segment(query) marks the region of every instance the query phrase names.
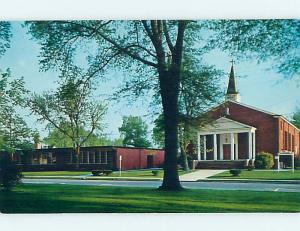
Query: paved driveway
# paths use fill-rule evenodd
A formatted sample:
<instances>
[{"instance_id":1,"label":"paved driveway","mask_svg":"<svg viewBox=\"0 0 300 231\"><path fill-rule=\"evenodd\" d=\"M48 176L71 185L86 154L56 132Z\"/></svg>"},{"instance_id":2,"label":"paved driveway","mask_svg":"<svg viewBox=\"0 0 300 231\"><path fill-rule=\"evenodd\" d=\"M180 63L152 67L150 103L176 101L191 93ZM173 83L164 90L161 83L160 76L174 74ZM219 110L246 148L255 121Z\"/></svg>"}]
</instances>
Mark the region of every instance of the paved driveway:
<instances>
[{"instance_id":1,"label":"paved driveway","mask_svg":"<svg viewBox=\"0 0 300 231\"><path fill-rule=\"evenodd\" d=\"M181 176L180 177L180 181L195 181L205 179L208 177L221 173L227 170L207 170L201 169L203 170L197 170L191 173L185 174Z\"/></svg>"},{"instance_id":2,"label":"paved driveway","mask_svg":"<svg viewBox=\"0 0 300 231\"><path fill-rule=\"evenodd\" d=\"M300 192L300 184L293 184L271 183L262 183L250 182L246 183L234 182L182 182L183 187L194 189L205 189L228 190L238 190L261 191L288 192ZM75 185L88 185L104 187L107 186L132 187L145 187L156 188L161 185L161 181L120 181L98 180L78 180L56 179L22 179L23 183L38 184L52 184Z\"/></svg>"}]
</instances>

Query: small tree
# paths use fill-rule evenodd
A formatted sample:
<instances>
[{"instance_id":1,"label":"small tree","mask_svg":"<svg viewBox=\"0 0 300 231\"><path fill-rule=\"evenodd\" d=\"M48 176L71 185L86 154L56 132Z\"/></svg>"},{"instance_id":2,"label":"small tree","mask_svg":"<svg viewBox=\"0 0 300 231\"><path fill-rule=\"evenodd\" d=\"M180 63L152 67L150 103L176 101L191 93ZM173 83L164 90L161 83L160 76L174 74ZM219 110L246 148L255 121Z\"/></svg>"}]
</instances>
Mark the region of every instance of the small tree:
<instances>
[{"instance_id":1,"label":"small tree","mask_svg":"<svg viewBox=\"0 0 300 231\"><path fill-rule=\"evenodd\" d=\"M72 144L76 154L76 168L79 168L79 162L80 148L89 138L93 133L100 129L103 116L106 112L106 106L97 101L93 100L92 93L92 75L83 75L79 68L74 67L64 72L63 72L60 80L58 89L53 92L46 92L41 95L33 94L31 98L28 101L28 106L34 115L38 116L40 121L47 122L58 130L72 141ZM81 133L82 127L88 131L85 134Z\"/></svg>"},{"instance_id":2,"label":"small tree","mask_svg":"<svg viewBox=\"0 0 300 231\"><path fill-rule=\"evenodd\" d=\"M296 127L300 128L300 109L296 109L298 110L293 114L292 121L292 122Z\"/></svg>"},{"instance_id":3,"label":"small tree","mask_svg":"<svg viewBox=\"0 0 300 231\"><path fill-rule=\"evenodd\" d=\"M272 154L266 152L262 152L260 153L256 156L255 163L255 168L262 169L269 169L273 167L274 165L274 159Z\"/></svg>"},{"instance_id":4,"label":"small tree","mask_svg":"<svg viewBox=\"0 0 300 231\"><path fill-rule=\"evenodd\" d=\"M143 121L141 117L135 116L124 116L123 119L123 123L119 130L121 134L124 138L123 139L123 145L131 145L135 147L148 147L152 144L147 140L148 127L147 124Z\"/></svg>"},{"instance_id":5,"label":"small tree","mask_svg":"<svg viewBox=\"0 0 300 231\"><path fill-rule=\"evenodd\" d=\"M10 156L11 155L4 155L0 156L0 186L5 190L11 190L12 187L20 183L20 182L22 175L15 163L16 162L13 162Z\"/></svg>"}]
</instances>

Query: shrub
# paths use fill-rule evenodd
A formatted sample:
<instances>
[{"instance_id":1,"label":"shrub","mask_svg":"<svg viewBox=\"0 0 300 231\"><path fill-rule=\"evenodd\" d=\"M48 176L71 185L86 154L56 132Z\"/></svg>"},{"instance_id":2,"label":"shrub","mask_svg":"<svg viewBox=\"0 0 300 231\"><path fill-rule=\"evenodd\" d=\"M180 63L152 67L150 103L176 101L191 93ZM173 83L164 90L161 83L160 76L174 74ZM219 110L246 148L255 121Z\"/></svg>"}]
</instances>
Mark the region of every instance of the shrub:
<instances>
[{"instance_id":1,"label":"shrub","mask_svg":"<svg viewBox=\"0 0 300 231\"><path fill-rule=\"evenodd\" d=\"M251 171L255 169L256 168L252 165L249 165L247 168L248 171Z\"/></svg>"},{"instance_id":2,"label":"shrub","mask_svg":"<svg viewBox=\"0 0 300 231\"><path fill-rule=\"evenodd\" d=\"M262 169L269 169L273 167L274 165L274 159L272 154L270 153L264 152L259 153L256 157L255 162L255 168Z\"/></svg>"},{"instance_id":3,"label":"shrub","mask_svg":"<svg viewBox=\"0 0 300 231\"><path fill-rule=\"evenodd\" d=\"M299 169L300 167L300 159L298 156L297 159L296 157L294 161L295 167L295 169Z\"/></svg>"},{"instance_id":4,"label":"shrub","mask_svg":"<svg viewBox=\"0 0 300 231\"><path fill-rule=\"evenodd\" d=\"M232 169L230 170L230 174L232 174L234 176L239 176L241 172L241 170L239 169Z\"/></svg>"},{"instance_id":5,"label":"shrub","mask_svg":"<svg viewBox=\"0 0 300 231\"><path fill-rule=\"evenodd\" d=\"M158 170L152 170L153 177L154 176L158 176L159 172Z\"/></svg>"},{"instance_id":6,"label":"shrub","mask_svg":"<svg viewBox=\"0 0 300 231\"><path fill-rule=\"evenodd\" d=\"M0 187L4 189L5 190L11 190L11 188L20 183L22 176L21 172L20 171L17 167L15 162L13 161L12 160L9 155L4 155L0 157Z\"/></svg>"},{"instance_id":7,"label":"shrub","mask_svg":"<svg viewBox=\"0 0 300 231\"><path fill-rule=\"evenodd\" d=\"M93 177L94 176L98 176L103 175L103 174L107 176L111 174L113 171L111 170L92 170Z\"/></svg>"},{"instance_id":8,"label":"shrub","mask_svg":"<svg viewBox=\"0 0 300 231\"><path fill-rule=\"evenodd\" d=\"M104 170L102 171L104 175L105 174L107 176L113 173L113 171L111 170Z\"/></svg>"},{"instance_id":9,"label":"shrub","mask_svg":"<svg viewBox=\"0 0 300 231\"><path fill-rule=\"evenodd\" d=\"M93 177L94 176L99 176L101 172L100 170L92 170Z\"/></svg>"}]
</instances>

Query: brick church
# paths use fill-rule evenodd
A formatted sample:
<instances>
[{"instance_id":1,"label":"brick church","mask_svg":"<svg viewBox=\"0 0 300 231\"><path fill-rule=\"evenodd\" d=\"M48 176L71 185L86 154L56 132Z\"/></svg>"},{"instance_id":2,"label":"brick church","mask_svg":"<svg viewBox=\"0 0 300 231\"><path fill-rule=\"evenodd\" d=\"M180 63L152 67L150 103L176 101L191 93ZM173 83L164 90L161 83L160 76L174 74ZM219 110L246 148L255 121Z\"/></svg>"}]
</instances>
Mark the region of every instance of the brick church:
<instances>
[{"instance_id":1,"label":"brick church","mask_svg":"<svg viewBox=\"0 0 300 231\"><path fill-rule=\"evenodd\" d=\"M225 101L219 105L211 109L208 114L212 120L210 124L200 127L198 131L197 159L199 168L223 168L244 167L253 163L257 154L261 152L267 152L274 155L274 159L275 167L293 167L294 158L299 158L300 148L300 130L285 118L284 116L241 103L241 99L237 88L233 64L229 76L228 88L225 97Z\"/></svg>"}]
</instances>

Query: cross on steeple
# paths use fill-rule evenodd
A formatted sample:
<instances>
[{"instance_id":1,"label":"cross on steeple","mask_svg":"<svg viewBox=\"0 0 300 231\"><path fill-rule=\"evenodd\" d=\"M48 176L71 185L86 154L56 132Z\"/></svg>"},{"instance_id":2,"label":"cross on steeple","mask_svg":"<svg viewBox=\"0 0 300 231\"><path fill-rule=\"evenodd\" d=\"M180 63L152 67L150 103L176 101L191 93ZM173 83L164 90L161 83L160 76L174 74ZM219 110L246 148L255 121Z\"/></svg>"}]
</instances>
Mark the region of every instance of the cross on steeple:
<instances>
[{"instance_id":1,"label":"cross on steeple","mask_svg":"<svg viewBox=\"0 0 300 231\"><path fill-rule=\"evenodd\" d=\"M231 100L239 102L240 101L240 97L237 89L235 77L234 68L233 64L234 66L235 61L233 59L229 62L232 64L229 76L229 80L227 89L226 96L225 95L226 100Z\"/></svg>"}]
</instances>

